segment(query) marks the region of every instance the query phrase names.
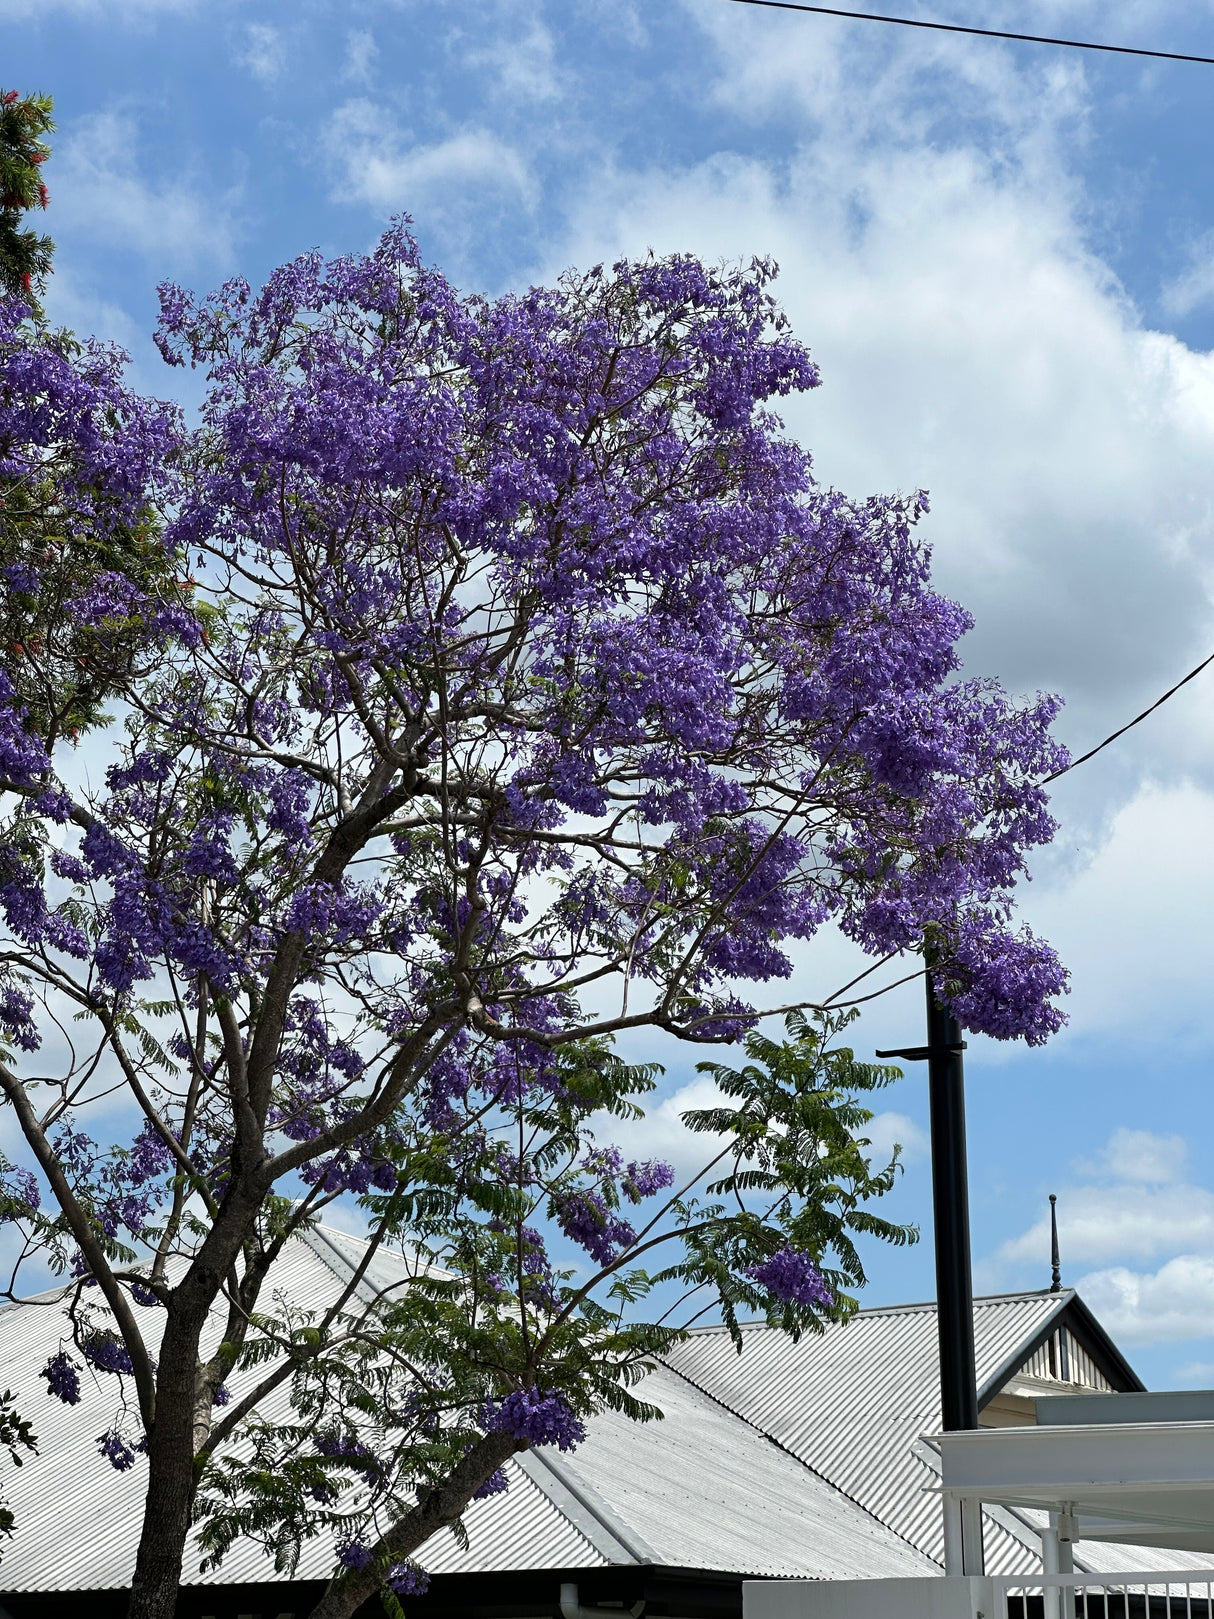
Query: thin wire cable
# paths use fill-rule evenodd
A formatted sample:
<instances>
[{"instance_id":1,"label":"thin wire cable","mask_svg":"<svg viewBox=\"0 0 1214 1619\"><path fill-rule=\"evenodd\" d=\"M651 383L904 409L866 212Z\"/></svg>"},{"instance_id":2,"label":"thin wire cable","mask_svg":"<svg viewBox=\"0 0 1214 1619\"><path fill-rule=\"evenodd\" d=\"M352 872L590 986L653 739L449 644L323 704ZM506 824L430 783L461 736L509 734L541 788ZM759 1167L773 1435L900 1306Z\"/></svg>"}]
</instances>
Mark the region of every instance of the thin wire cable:
<instances>
[{"instance_id":1,"label":"thin wire cable","mask_svg":"<svg viewBox=\"0 0 1214 1619\"><path fill-rule=\"evenodd\" d=\"M1212 654L1140 714L1061 770L1045 778L1043 785L1052 782L1093 757L1149 716L1172 696L1214 662L1214 654Z\"/></svg>"},{"instance_id":2,"label":"thin wire cable","mask_svg":"<svg viewBox=\"0 0 1214 1619\"><path fill-rule=\"evenodd\" d=\"M1029 34L856 11L801 3L797 0L729 0L733 3L858 20L869 20L934 31L1057 46L1117 54L1207 65L1214 65L1214 57Z\"/></svg>"}]
</instances>

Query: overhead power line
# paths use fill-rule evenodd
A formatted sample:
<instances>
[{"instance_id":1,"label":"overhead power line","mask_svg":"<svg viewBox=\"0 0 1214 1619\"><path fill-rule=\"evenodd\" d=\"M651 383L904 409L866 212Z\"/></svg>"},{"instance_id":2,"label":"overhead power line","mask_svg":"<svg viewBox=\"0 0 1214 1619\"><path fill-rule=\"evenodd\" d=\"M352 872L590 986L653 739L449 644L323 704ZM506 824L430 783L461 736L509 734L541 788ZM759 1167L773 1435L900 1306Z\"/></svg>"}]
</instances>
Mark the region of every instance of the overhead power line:
<instances>
[{"instance_id":1,"label":"overhead power line","mask_svg":"<svg viewBox=\"0 0 1214 1619\"><path fill-rule=\"evenodd\" d=\"M1172 696L1214 662L1214 654L1211 654L1145 710L1064 768L1045 778L1045 783L1052 782L1093 757L1149 716Z\"/></svg>"},{"instance_id":2,"label":"overhead power line","mask_svg":"<svg viewBox=\"0 0 1214 1619\"><path fill-rule=\"evenodd\" d=\"M1214 65L1214 57L1022 33L881 14L876 14L801 3L797 0L730 0L731 3L857 20L867 20L933 31L1047 45L1117 54L1207 65Z\"/></svg>"}]
</instances>

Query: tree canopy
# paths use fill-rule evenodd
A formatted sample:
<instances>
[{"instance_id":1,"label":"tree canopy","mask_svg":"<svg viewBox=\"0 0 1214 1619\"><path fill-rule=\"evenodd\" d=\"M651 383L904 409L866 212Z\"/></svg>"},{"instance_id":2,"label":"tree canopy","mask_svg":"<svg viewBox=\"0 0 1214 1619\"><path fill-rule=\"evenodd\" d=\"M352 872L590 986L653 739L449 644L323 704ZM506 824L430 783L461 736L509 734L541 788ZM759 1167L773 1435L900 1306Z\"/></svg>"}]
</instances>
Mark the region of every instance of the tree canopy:
<instances>
[{"instance_id":1,"label":"tree canopy","mask_svg":"<svg viewBox=\"0 0 1214 1619\"><path fill-rule=\"evenodd\" d=\"M12 298L24 299L35 309L50 271L54 245L49 237L23 225L29 210L45 210L50 199L40 168L50 154L43 137L54 129L51 97L40 94L23 97L17 90L0 91L0 292Z\"/></svg>"},{"instance_id":2,"label":"tree canopy","mask_svg":"<svg viewBox=\"0 0 1214 1619\"><path fill-rule=\"evenodd\" d=\"M411 1589L413 1553L531 1443L571 1444L603 1403L650 1415L628 1386L687 1317L646 1308L655 1287L798 1333L848 1313L863 1275L856 1235L908 1239L865 1206L892 1183L864 1151L862 1094L889 1079L839 1045L847 993L800 981L796 949L833 924L877 961L931 949L939 991L967 1027L1036 1043L1058 1026L1065 975L1050 947L1011 923L1012 892L1029 850L1053 834L1042 780L1066 760L1048 733L1057 705L958 677L965 611L931 590L921 496L853 499L819 486L772 404L819 381L771 295L772 265L712 269L689 257L624 262L493 301L460 295L422 260L403 223L368 257L292 262L256 291L237 279L204 300L164 286L159 343L167 361L203 368L208 388L198 425L126 391L113 353L47 348L13 315L4 338L0 473L33 490L52 454L89 535L134 536L162 567L94 566L61 592L62 636L25 643L20 676L0 675L1 1087L40 1173L10 1169L4 1205L28 1243L69 1273L63 1348L44 1371L50 1392L71 1401L83 1362L132 1385L132 1413L99 1441L113 1466L147 1465L150 1484L131 1612L171 1614L192 1511L218 1556L234 1534L260 1534L288 1567L302 1537L335 1535L339 1566L317 1613L342 1619L375 1587ZM609 1121L641 1108L653 1074L612 1051L615 1036L641 1029L695 1046L746 1046L748 1065L710 1064L723 1101L689 1121L711 1139L704 1180L618 1151ZM350 1294L319 1323L274 1300L274 1267L292 1233L345 1193L361 1198L373 1237L412 1257L409 1285L360 1317ZM98 669L84 771L54 701L66 663ZM119 1086L130 1108L127 1134L98 1145L88 1118ZM53 555L8 571L8 597L39 599ZM258 1425L265 1394L289 1384L295 1421ZM577 1273L552 1256L559 1239L587 1256ZM759 1028L774 1013L790 1018L784 1044ZM256 1466L232 1459L240 1434L255 1439ZM218 1312L218 1349L200 1348Z\"/></svg>"}]
</instances>

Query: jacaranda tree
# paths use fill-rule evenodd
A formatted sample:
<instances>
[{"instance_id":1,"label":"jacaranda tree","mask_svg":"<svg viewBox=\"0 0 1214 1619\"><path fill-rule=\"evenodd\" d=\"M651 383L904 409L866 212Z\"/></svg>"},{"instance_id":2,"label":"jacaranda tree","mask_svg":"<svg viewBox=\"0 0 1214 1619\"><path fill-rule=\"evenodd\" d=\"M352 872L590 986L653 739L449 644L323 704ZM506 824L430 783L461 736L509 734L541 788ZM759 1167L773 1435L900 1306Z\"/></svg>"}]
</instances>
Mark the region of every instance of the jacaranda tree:
<instances>
[{"instance_id":1,"label":"jacaranda tree","mask_svg":"<svg viewBox=\"0 0 1214 1619\"><path fill-rule=\"evenodd\" d=\"M403 225L369 258L297 260L256 292L237 280L203 301L166 286L159 341L166 360L203 367L209 386L198 427L124 393L114 360L9 349L4 475L31 478L52 450L80 467L90 522L157 534L163 570L99 570L67 597L62 620L105 671L109 729L92 726L79 750L10 679L0 693L3 1092L38 1168L7 1171L4 1214L67 1272L63 1347L44 1370L50 1392L72 1403L85 1365L132 1387L131 1418L98 1438L113 1466L147 1465L148 1493L131 1613L169 1619L192 1511L214 1557L238 1534L260 1535L287 1568L301 1540L323 1529L336 1543L335 1575L317 1613L342 1619L369 1593L417 1588L411 1556L530 1444L571 1445L603 1404L649 1415L629 1386L670 1337L674 1288L731 1322L754 1310L793 1333L847 1313L863 1274L855 1237L906 1238L867 1208L894 1172L868 1162L861 1097L890 1075L854 1062L824 986L797 981L791 951L832 923L875 960L930 949L948 1003L967 1027L1036 1043L1057 1027L1065 975L1048 947L1010 924L1011 895L1028 850L1053 834L1041 780L1065 760L1048 735L1054 701L1011 702L994 684L957 678L965 611L931 591L918 497L854 500L820 489L770 404L819 381L769 293L770 265L715 271L688 257L619 264L496 302L461 296L421 261ZM723 1104L694 1117L716 1166L691 1186L658 1161L625 1161L601 1120L637 1111L652 1077L611 1050L625 1029L748 1051L747 1066L712 1063ZM370 1309L350 1289L321 1317L275 1294L275 1264L292 1232L348 1193L411 1266L408 1283ZM124 1087L131 1128L108 1146L88 1134L89 1102ZM269 1394L287 1387L292 1420L258 1421ZM577 1244L585 1263L562 1269L553 1243ZM789 1017L782 1043L759 1028L774 1011ZM7 587L37 593L36 558ZM26 648L35 674L53 650Z\"/></svg>"}]
</instances>

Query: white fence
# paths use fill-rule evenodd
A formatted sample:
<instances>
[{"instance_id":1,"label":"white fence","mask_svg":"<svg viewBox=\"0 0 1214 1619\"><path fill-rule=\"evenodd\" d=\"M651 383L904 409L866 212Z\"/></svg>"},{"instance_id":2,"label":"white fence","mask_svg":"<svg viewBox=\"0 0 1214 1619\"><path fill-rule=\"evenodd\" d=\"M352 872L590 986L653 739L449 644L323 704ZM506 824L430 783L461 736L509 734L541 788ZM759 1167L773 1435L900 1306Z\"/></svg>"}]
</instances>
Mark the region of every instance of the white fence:
<instances>
[{"instance_id":1,"label":"white fence","mask_svg":"<svg viewBox=\"0 0 1214 1619\"><path fill-rule=\"evenodd\" d=\"M1214 1571L1094 1574L1084 1573L862 1580L858 1581L746 1581L743 1588L743 1619L1214 1619Z\"/></svg>"},{"instance_id":2,"label":"white fence","mask_svg":"<svg viewBox=\"0 0 1214 1619\"><path fill-rule=\"evenodd\" d=\"M1099 1576L1082 1573L1000 1576L988 1577L993 1599L993 1612L982 1619L1109 1619L1214 1619L1214 1569L1201 1575L1191 1570L1182 1572L1122 1573Z\"/></svg>"}]
</instances>

